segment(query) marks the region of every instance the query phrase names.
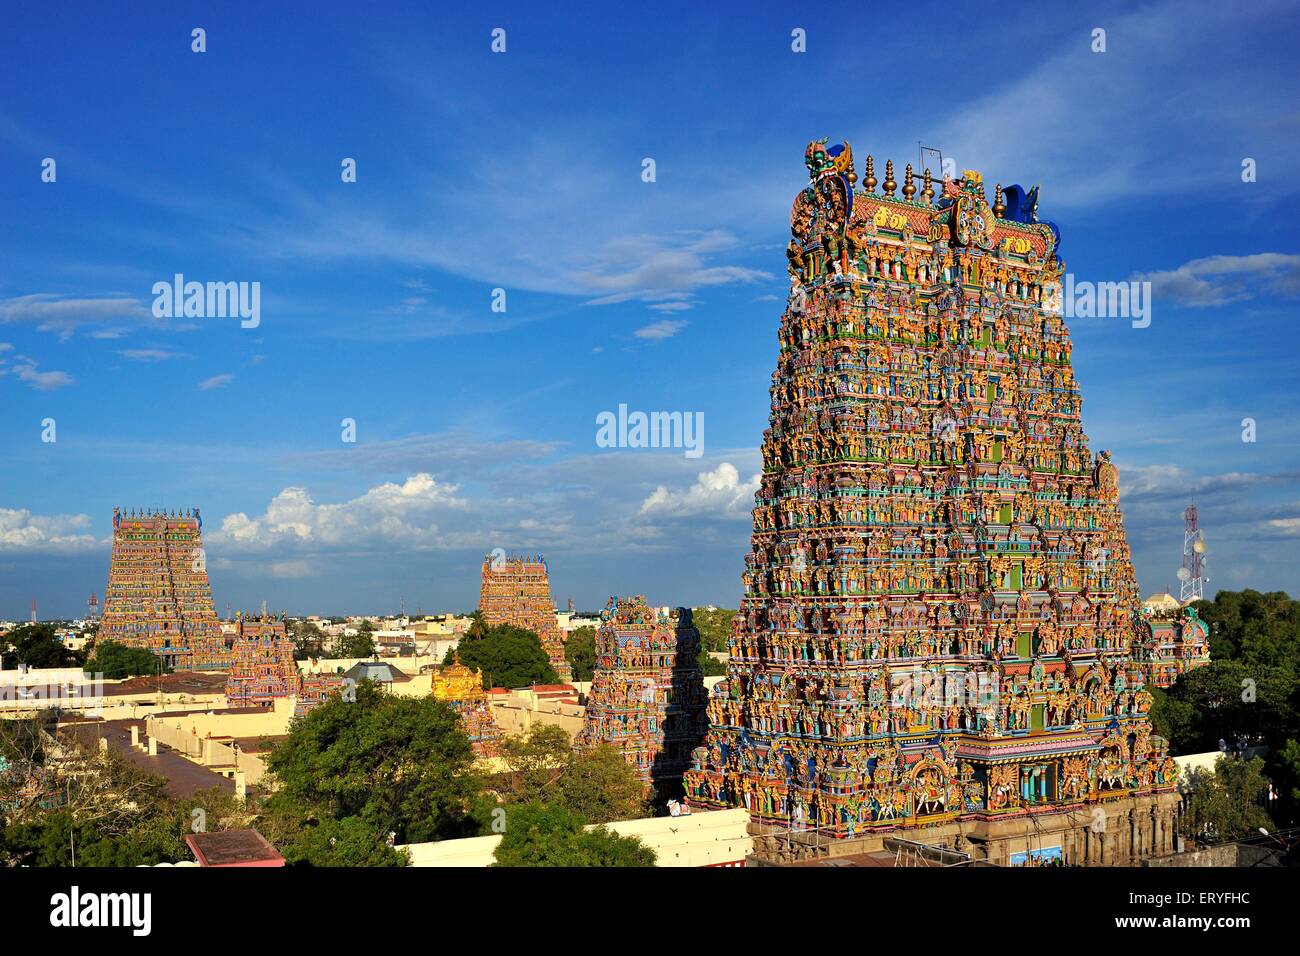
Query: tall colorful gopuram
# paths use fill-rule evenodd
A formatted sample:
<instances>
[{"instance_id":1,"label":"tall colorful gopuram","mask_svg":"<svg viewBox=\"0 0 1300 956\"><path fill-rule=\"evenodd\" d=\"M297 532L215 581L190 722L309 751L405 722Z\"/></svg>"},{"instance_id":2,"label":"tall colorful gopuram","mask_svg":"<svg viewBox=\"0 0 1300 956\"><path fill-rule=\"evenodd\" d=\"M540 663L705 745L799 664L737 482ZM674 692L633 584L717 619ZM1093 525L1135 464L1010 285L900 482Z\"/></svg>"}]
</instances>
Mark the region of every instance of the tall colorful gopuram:
<instances>
[{"instance_id":1,"label":"tall colorful gopuram","mask_svg":"<svg viewBox=\"0 0 1300 956\"><path fill-rule=\"evenodd\" d=\"M1037 191L997 187L991 207L979 172L944 181L937 197L927 169L919 195L910 164L899 192L891 160L880 193L871 156L859 191L851 149L820 141L806 148L809 183L794 200L788 256L792 290L779 330L780 347L740 609L730 643L729 673L709 701L710 732L685 779L689 796L711 805L745 805L761 823L864 842L892 829L926 826L926 842L945 842L990 861L1126 862L1173 847L1176 767L1150 726L1143 669L1130 656L1139 622L1138 595L1119 508L1119 475L1107 452L1090 454L1061 303L1059 231L1037 217Z\"/></svg>"},{"instance_id":2,"label":"tall colorful gopuram","mask_svg":"<svg viewBox=\"0 0 1300 956\"><path fill-rule=\"evenodd\" d=\"M549 584L548 565L541 555L530 557L507 557L499 552L486 556L483 562L479 608L489 626L510 624L536 633L555 671L563 682L571 681L571 670L565 656L564 641L559 629Z\"/></svg>"},{"instance_id":3,"label":"tall colorful gopuram","mask_svg":"<svg viewBox=\"0 0 1300 956\"><path fill-rule=\"evenodd\" d=\"M482 672L463 665L457 652L452 664L442 666L432 673L431 694L435 699L447 702L459 715L475 754L481 757L492 757L497 755L502 732L492 713L487 692L482 689Z\"/></svg>"},{"instance_id":4,"label":"tall colorful gopuram","mask_svg":"<svg viewBox=\"0 0 1300 956\"><path fill-rule=\"evenodd\" d=\"M582 729L574 740L575 749L590 749L603 742L615 746L648 786L654 784L662 795L673 796L681 787L681 778L690 763L691 751L702 742L707 726L705 710L706 699L699 661L700 636L692 621L690 609L678 608L670 614L660 614L641 595L625 599L611 598L603 612L595 643L595 666Z\"/></svg>"},{"instance_id":5,"label":"tall colorful gopuram","mask_svg":"<svg viewBox=\"0 0 1300 956\"><path fill-rule=\"evenodd\" d=\"M201 538L202 520L197 508L185 511L154 510L125 512L115 507L113 519L113 539L108 580L98 638L149 649L177 670L221 670L229 666L230 656L213 603Z\"/></svg>"},{"instance_id":6,"label":"tall colorful gopuram","mask_svg":"<svg viewBox=\"0 0 1300 956\"><path fill-rule=\"evenodd\" d=\"M299 693L301 681L292 643L288 635L284 615L247 616L241 613L236 617L236 629L226 690L227 704L233 708L267 706L277 699L293 697Z\"/></svg>"}]
</instances>

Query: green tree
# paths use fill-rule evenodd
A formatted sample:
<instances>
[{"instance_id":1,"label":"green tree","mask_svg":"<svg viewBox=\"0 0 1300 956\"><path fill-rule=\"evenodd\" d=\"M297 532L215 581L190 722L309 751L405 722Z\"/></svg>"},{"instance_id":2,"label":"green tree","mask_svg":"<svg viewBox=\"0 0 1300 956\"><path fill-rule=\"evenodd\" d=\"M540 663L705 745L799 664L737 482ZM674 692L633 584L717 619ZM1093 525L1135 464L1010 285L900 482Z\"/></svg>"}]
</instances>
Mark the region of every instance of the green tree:
<instances>
[{"instance_id":1,"label":"green tree","mask_svg":"<svg viewBox=\"0 0 1300 956\"><path fill-rule=\"evenodd\" d=\"M466 636L473 639L479 639L483 637L487 634L489 627L486 618L480 609L476 609L470 614L471 622L466 632Z\"/></svg>"},{"instance_id":2,"label":"green tree","mask_svg":"<svg viewBox=\"0 0 1300 956\"><path fill-rule=\"evenodd\" d=\"M1300 642L1300 604L1284 592L1263 593L1248 589L1240 592L1219 591L1213 601L1197 601L1194 605L1200 616L1210 627L1211 656L1217 660L1231 659L1265 667L1288 665L1294 667L1297 661L1297 646Z\"/></svg>"},{"instance_id":3,"label":"green tree","mask_svg":"<svg viewBox=\"0 0 1300 956\"><path fill-rule=\"evenodd\" d=\"M555 790L561 803L579 814L588 822L601 824L647 816L649 812L645 799L645 789L641 779L616 748L603 742L592 750L575 754L557 781Z\"/></svg>"},{"instance_id":4,"label":"green tree","mask_svg":"<svg viewBox=\"0 0 1300 956\"><path fill-rule=\"evenodd\" d=\"M1150 715L1154 731L1171 742L1171 749L1185 746L1193 740L1195 735L1196 717L1194 705L1182 695L1172 696L1167 690L1151 686L1148 689L1152 696ZM1182 753L1182 750L1174 749L1174 753Z\"/></svg>"},{"instance_id":5,"label":"green tree","mask_svg":"<svg viewBox=\"0 0 1300 956\"><path fill-rule=\"evenodd\" d=\"M94 655L84 665L85 671L90 674L102 673L105 678L117 679L171 672L171 668L162 658L145 648L132 648L115 641L105 641L94 646Z\"/></svg>"},{"instance_id":6,"label":"green tree","mask_svg":"<svg viewBox=\"0 0 1300 956\"><path fill-rule=\"evenodd\" d=\"M501 742L499 749L500 760L506 769L496 777L496 786L501 798L508 803L525 803L543 800L567 769L573 755L571 736L562 728L553 724L536 723L524 734L507 736Z\"/></svg>"},{"instance_id":7,"label":"green tree","mask_svg":"<svg viewBox=\"0 0 1300 956\"><path fill-rule=\"evenodd\" d=\"M574 680L579 681L592 681L595 661L595 645L596 631L593 627L585 626L573 629L565 645L565 657L571 668Z\"/></svg>"},{"instance_id":8,"label":"green tree","mask_svg":"<svg viewBox=\"0 0 1300 956\"><path fill-rule=\"evenodd\" d=\"M526 734L507 737L500 744L500 759L505 769L494 778L494 789L503 803L514 806L557 799L593 824L644 817L650 813L641 779L616 748L605 743L587 751L574 750L569 734L557 725L535 724Z\"/></svg>"},{"instance_id":9,"label":"green tree","mask_svg":"<svg viewBox=\"0 0 1300 956\"><path fill-rule=\"evenodd\" d=\"M1264 761L1258 758L1238 758L1226 757L1218 760L1212 770L1194 770L1189 773L1186 809L1180 824L1185 835L1213 842L1242 839L1257 836L1260 826L1272 830L1274 825L1261 803L1270 783L1264 774Z\"/></svg>"},{"instance_id":10,"label":"green tree","mask_svg":"<svg viewBox=\"0 0 1300 956\"><path fill-rule=\"evenodd\" d=\"M707 677L712 676L725 676L727 672L727 664L711 656L702 647L697 659L703 676Z\"/></svg>"},{"instance_id":11,"label":"green tree","mask_svg":"<svg viewBox=\"0 0 1300 956\"><path fill-rule=\"evenodd\" d=\"M450 664L458 650L462 664L482 671L483 687L487 689L494 685L510 688L526 687L535 684L555 684L559 679L534 632L506 624L489 627L482 638L463 638L455 650L448 649L443 664Z\"/></svg>"},{"instance_id":12,"label":"green tree","mask_svg":"<svg viewBox=\"0 0 1300 956\"><path fill-rule=\"evenodd\" d=\"M165 779L141 771L119 754L83 748L65 741L59 772L40 775L38 798L21 805L0 787L0 800L10 809L11 823L0 831L0 865L60 867L73 865L75 845L75 865L114 867L147 865L193 859L185 838L199 819L206 830L221 830L249 826L252 818L233 794L215 787L180 800L166 794ZM48 803L48 798L58 798L58 804Z\"/></svg>"},{"instance_id":13,"label":"green tree","mask_svg":"<svg viewBox=\"0 0 1300 956\"><path fill-rule=\"evenodd\" d=\"M355 658L368 659L375 655L374 627L372 622L368 619L364 619L356 626L354 634L340 634L336 640L335 647L335 655L340 658Z\"/></svg>"},{"instance_id":14,"label":"green tree","mask_svg":"<svg viewBox=\"0 0 1300 956\"><path fill-rule=\"evenodd\" d=\"M294 660L318 659L326 656L325 651L327 636L315 623L304 620L295 620L288 623L289 635L294 647Z\"/></svg>"},{"instance_id":15,"label":"green tree","mask_svg":"<svg viewBox=\"0 0 1300 956\"><path fill-rule=\"evenodd\" d=\"M1300 739L1300 603L1283 592L1263 593L1250 589L1239 592L1219 591L1212 601L1196 601L1193 606L1210 628L1211 664L1181 676L1171 688L1154 694L1152 716L1157 732L1169 738L1174 755L1217 749L1220 738L1234 746L1240 737L1268 748L1264 772L1279 784L1279 799L1273 811L1288 827L1300 820L1300 792L1296 792L1300 769L1287 760L1286 741Z\"/></svg>"},{"instance_id":16,"label":"green tree","mask_svg":"<svg viewBox=\"0 0 1300 956\"><path fill-rule=\"evenodd\" d=\"M20 663L32 668L56 668L77 666L82 659L80 655L68 649L59 638L55 627L48 623L21 625L9 631L0 641L0 647L6 641L13 646L2 655L4 669L13 669Z\"/></svg>"},{"instance_id":17,"label":"green tree","mask_svg":"<svg viewBox=\"0 0 1300 956\"><path fill-rule=\"evenodd\" d=\"M583 816L561 805L532 802L507 809L504 834L495 851L495 866L508 867L647 867L656 865L654 852L634 837L622 837L603 827L586 830Z\"/></svg>"},{"instance_id":18,"label":"green tree","mask_svg":"<svg viewBox=\"0 0 1300 956\"><path fill-rule=\"evenodd\" d=\"M700 632L702 649L706 651L724 652L728 650L736 610L719 608L711 610L707 608L697 608L692 611L693 623Z\"/></svg>"},{"instance_id":19,"label":"green tree","mask_svg":"<svg viewBox=\"0 0 1300 956\"><path fill-rule=\"evenodd\" d=\"M283 854L289 865L320 867L400 867L409 865L409 854L388 846L386 835L375 833L374 828L359 817L351 816L338 820L314 820L303 826L284 847Z\"/></svg>"},{"instance_id":20,"label":"green tree","mask_svg":"<svg viewBox=\"0 0 1300 956\"><path fill-rule=\"evenodd\" d=\"M473 752L458 715L446 703L430 698L398 697L384 692L366 680L356 686L355 701L333 696L293 723L288 737L273 749L268 764L281 788L267 801L271 806L289 804L307 818L314 812L324 821L358 817L377 839L393 831L399 844L473 835L482 829L484 812L479 779L472 769Z\"/></svg>"}]
</instances>

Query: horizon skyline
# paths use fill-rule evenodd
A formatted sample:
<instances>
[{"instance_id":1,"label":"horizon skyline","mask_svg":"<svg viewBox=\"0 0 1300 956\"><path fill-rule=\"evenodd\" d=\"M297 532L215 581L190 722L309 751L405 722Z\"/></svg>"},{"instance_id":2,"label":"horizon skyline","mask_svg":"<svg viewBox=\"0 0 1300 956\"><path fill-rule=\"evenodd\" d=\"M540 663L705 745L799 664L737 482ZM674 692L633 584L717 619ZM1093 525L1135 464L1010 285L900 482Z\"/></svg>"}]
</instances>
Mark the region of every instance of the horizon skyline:
<instances>
[{"instance_id":1,"label":"horizon skyline","mask_svg":"<svg viewBox=\"0 0 1300 956\"><path fill-rule=\"evenodd\" d=\"M656 606L738 605L783 304L790 203L807 180L802 151L811 138L851 142L858 156L920 167L922 142L993 183L1041 185L1040 217L1059 223L1069 282L1150 282L1150 326L1085 316L1067 319L1091 451L1109 450L1121 476L1121 507L1142 595L1177 589L1184 507L1196 502L1209 547L1209 590L1300 591L1300 388L1288 348L1300 286L1300 225L1280 214L1300 191L1292 176L1300 76L1286 68L1298 13L1283 2L1224 12L1212 4L1161 2L1134 11L1114 2L1081 12L1028 6L953 29L969 48L1016 50L951 84L916 84L952 71L951 49L893 34L864 36L837 7L733 16L674 3L654 11L615 11L585 2L561 13L434 14L409 3L364 16L292 3L270 24L252 8L92 11L73 17L19 9L1 43L14 94L0 109L0 201L11 226L0 233L0 442L0 619L26 621L31 600L62 618L78 617L107 583L112 506L133 500L204 511L209 575L218 609L269 606L295 613L374 613L386 606L474 608L481 556L495 548L547 555L555 603L600 608L610 594L645 594ZM235 282L258 320L188 315L173 291L164 310L153 289L178 277L205 284ZM679 412L698 448L602 442L602 416ZM806 29L808 53L791 51L791 29ZM506 53L490 51L495 27L508 30ZM191 51L192 27L206 29L206 52ZM1106 28L1107 51L1090 50L1094 28ZM924 3L911 16L932 23L940 8ZM57 180L42 182L45 159L57 160Z\"/></svg>"}]
</instances>

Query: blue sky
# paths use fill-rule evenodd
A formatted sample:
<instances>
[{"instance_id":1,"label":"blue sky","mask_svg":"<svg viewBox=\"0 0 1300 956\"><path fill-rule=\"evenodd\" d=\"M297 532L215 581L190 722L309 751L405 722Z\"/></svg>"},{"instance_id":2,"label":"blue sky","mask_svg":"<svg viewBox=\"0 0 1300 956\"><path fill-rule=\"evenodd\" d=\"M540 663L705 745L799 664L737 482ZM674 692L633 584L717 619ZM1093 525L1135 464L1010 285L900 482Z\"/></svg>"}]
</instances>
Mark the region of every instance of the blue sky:
<instances>
[{"instance_id":1,"label":"blue sky","mask_svg":"<svg viewBox=\"0 0 1300 956\"><path fill-rule=\"evenodd\" d=\"M209 567L218 608L268 605L295 613L472 608L481 554L495 547L548 554L555 600L596 608L612 593L645 592L655 603L736 605L784 293L789 204L806 179L801 152L811 138L849 139L858 155L916 163L919 140L999 183L1042 183L1040 214L1060 224L1065 262L1077 280L1151 280L1154 317L1145 330L1117 318L1072 321L1086 433L1120 464L1125 517L1144 593L1173 584L1181 547L1181 511L1194 497L1211 546L1210 587L1300 590L1300 400L1294 344L1300 291L1298 26L1295 5L1177 3L1012 7L995 17L914 5L875 15L859 4L702 11L695 5L487 5L472 13L432 12L428 5L224 4L214 11L183 3L8 9L0 48L0 618L78 613L105 584L113 506L202 507ZM154 319L152 284L178 273L197 281L260 281L261 325L248 330L232 319ZM704 413L705 451L597 448L595 417L618 407ZM206 29L207 53L191 52L192 28ZM340 181L343 158L357 160L357 183ZM57 160L57 182L41 182L43 158ZM506 53L491 53L491 30L506 30ZM1244 417L1256 419L1257 442L1241 441ZM793 29L806 30L807 53L791 51ZM357 442L341 441L343 418L356 420ZM1244 158L1256 160L1257 182L1241 181ZM506 312L492 311L492 289L506 289ZM1092 53L1094 28L1106 30L1106 53ZM656 182L641 181L644 158L655 159ZM57 441L41 441L45 418L56 420Z\"/></svg>"}]
</instances>

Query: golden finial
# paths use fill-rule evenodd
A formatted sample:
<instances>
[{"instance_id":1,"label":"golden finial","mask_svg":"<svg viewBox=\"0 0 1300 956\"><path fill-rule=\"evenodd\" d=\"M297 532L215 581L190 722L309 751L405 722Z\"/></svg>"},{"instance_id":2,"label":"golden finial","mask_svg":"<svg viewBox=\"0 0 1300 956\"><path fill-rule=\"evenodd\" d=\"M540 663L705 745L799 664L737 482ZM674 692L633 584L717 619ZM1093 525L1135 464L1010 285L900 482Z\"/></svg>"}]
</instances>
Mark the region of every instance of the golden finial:
<instances>
[{"instance_id":1,"label":"golden finial","mask_svg":"<svg viewBox=\"0 0 1300 956\"><path fill-rule=\"evenodd\" d=\"M1003 217L1006 210L1004 199L1003 189L1000 183L997 183L995 191L995 202L992 208L994 215L999 218Z\"/></svg>"},{"instance_id":2,"label":"golden finial","mask_svg":"<svg viewBox=\"0 0 1300 956\"><path fill-rule=\"evenodd\" d=\"M903 195L906 201L911 202L917 190L913 181L913 171L912 164L907 163L905 173L905 180L903 188Z\"/></svg>"},{"instance_id":3,"label":"golden finial","mask_svg":"<svg viewBox=\"0 0 1300 956\"><path fill-rule=\"evenodd\" d=\"M874 192L876 186L878 182L874 174L874 161L872 155L866 156L866 177L864 181L864 186L867 192Z\"/></svg>"},{"instance_id":4,"label":"golden finial","mask_svg":"<svg viewBox=\"0 0 1300 956\"><path fill-rule=\"evenodd\" d=\"M923 181L924 187L921 194L926 204L931 206L935 193L932 184L932 178L930 168L925 168Z\"/></svg>"},{"instance_id":5,"label":"golden finial","mask_svg":"<svg viewBox=\"0 0 1300 956\"><path fill-rule=\"evenodd\" d=\"M886 165L885 179L883 183L884 195L887 197L894 197L897 184L894 178L893 162L891 158Z\"/></svg>"}]
</instances>

